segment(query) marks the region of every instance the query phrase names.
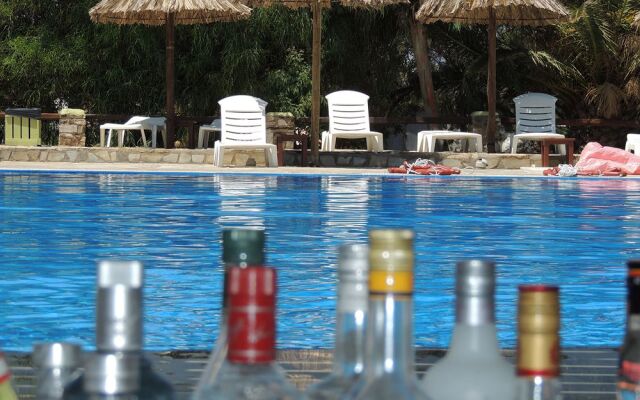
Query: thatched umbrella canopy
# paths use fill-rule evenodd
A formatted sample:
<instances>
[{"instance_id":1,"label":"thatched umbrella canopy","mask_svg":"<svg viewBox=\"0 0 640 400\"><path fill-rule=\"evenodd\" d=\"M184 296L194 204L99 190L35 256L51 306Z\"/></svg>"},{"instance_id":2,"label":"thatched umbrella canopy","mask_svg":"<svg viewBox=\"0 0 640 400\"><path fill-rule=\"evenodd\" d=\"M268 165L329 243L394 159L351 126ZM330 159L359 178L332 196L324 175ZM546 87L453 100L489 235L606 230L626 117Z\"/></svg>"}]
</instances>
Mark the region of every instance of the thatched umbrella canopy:
<instances>
[{"instance_id":1,"label":"thatched umbrella canopy","mask_svg":"<svg viewBox=\"0 0 640 400\"><path fill-rule=\"evenodd\" d=\"M311 163L317 165L319 157L318 151L319 131L320 105L321 101L320 86L321 56L321 33L322 9L330 6L333 0L240 0L251 7L268 7L272 5L279 4L292 9L306 7L310 7L312 11L312 102L311 125ZM337 0L338 3L350 7L378 9L388 5L409 3L409 0Z\"/></svg>"},{"instance_id":2,"label":"thatched umbrella canopy","mask_svg":"<svg viewBox=\"0 0 640 400\"><path fill-rule=\"evenodd\" d=\"M488 24L489 55L487 87L488 101L487 143L490 152L494 152L496 124L495 118L496 106L496 24L522 25L537 26L554 24L568 21L570 17L568 10L560 3L554 0L425 0L415 16L422 23L433 23L438 21L469 24Z\"/></svg>"},{"instance_id":3,"label":"thatched umbrella canopy","mask_svg":"<svg viewBox=\"0 0 640 400\"><path fill-rule=\"evenodd\" d=\"M97 23L166 25L166 102L165 111L167 118L167 142L164 147L173 148L175 138L174 61L174 40L176 24L200 24L224 21L233 21L246 18L250 15L251 9L236 0L102 0L89 11L92 21Z\"/></svg>"}]
</instances>

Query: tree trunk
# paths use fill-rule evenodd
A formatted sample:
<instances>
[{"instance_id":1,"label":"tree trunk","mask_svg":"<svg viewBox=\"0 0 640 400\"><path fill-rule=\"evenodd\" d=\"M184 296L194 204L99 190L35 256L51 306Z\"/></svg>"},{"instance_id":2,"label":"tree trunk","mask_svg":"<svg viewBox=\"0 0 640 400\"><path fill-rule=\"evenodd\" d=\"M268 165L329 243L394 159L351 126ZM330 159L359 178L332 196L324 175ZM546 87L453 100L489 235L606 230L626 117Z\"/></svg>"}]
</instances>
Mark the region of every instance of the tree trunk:
<instances>
[{"instance_id":1,"label":"tree trunk","mask_svg":"<svg viewBox=\"0 0 640 400\"><path fill-rule=\"evenodd\" d=\"M489 11L488 38L489 46L488 74L487 83L488 109L487 134L487 150L490 154L495 152L496 115L496 32L496 22L494 10L491 8Z\"/></svg>"},{"instance_id":2,"label":"tree trunk","mask_svg":"<svg viewBox=\"0 0 640 400\"><path fill-rule=\"evenodd\" d=\"M164 143L165 148L173 148L175 140L175 103L174 96L175 78L174 57L175 27L174 14L171 13L167 15L166 24L166 102L165 106L166 120L166 133L167 143Z\"/></svg>"},{"instance_id":3,"label":"tree trunk","mask_svg":"<svg viewBox=\"0 0 640 400\"><path fill-rule=\"evenodd\" d=\"M412 42L416 59L416 64L419 81L420 89L423 101L423 107L428 116L434 117L438 115L437 107L434 90L431 66L428 51L428 43L426 27L421 23L415 19L415 13L410 13L408 17L409 21Z\"/></svg>"},{"instance_id":4,"label":"tree trunk","mask_svg":"<svg viewBox=\"0 0 640 400\"><path fill-rule=\"evenodd\" d=\"M320 133L319 123L320 113L320 100L321 92L320 88L321 48L322 8L319 0L312 1L312 12L313 16L312 33L312 99L311 122L311 164L317 166L319 162L319 152L318 145Z\"/></svg>"}]
</instances>

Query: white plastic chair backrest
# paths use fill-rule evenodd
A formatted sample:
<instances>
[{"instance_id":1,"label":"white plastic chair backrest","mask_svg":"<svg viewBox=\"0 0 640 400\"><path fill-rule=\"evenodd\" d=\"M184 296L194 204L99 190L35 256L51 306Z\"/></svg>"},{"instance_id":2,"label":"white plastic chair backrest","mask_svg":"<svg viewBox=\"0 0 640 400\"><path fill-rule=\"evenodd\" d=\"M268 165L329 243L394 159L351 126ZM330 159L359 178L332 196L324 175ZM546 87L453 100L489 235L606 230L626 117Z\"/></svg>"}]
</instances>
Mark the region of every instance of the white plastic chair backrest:
<instances>
[{"instance_id":1,"label":"white plastic chair backrest","mask_svg":"<svg viewBox=\"0 0 640 400\"><path fill-rule=\"evenodd\" d=\"M369 96L360 92L345 90L343 91L337 91L326 95L329 111L329 132L334 133L347 133L370 132L368 104Z\"/></svg>"},{"instance_id":2,"label":"white plastic chair backrest","mask_svg":"<svg viewBox=\"0 0 640 400\"><path fill-rule=\"evenodd\" d=\"M265 111L268 103L261 99L245 95L229 96L219 101L221 109L221 143L239 145L266 144L266 124Z\"/></svg>"},{"instance_id":3,"label":"white plastic chair backrest","mask_svg":"<svg viewBox=\"0 0 640 400\"><path fill-rule=\"evenodd\" d=\"M555 105L557 100L554 96L542 93L535 93L531 92L518 96L514 98L516 121L516 134L521 133L555 133L556 127Z\"/></svg>"}]
</instances>

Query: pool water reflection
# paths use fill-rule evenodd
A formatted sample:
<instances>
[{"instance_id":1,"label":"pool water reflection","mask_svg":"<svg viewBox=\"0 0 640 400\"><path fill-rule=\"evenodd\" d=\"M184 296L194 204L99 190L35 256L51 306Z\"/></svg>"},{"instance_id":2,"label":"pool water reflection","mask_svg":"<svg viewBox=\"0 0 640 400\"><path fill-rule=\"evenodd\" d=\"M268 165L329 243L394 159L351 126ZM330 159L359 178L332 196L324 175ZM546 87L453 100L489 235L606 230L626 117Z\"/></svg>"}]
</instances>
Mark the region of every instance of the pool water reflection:
<instances>
[{"instance_id":1,"label":"pool water reflection","mask_svg":"<svg viewBox=\"0 0 640 400\"><path fill-rule=\"evenodd\" d=\"M279 270L279 346L286 348L332 347L336 247L343 242L365 241L370 227L408 227L416 230L415 338L418 346L447 347L454 319L453 276L455 260L473 257L494 258L498 263L497 317L501 345L514 348L517 284L540 282L561 284L562 340L564 346L617 346L624 326L625 260L639 256L640 230L640 181L616 179L575 179L322 176L0 173L0 252L4 271L0 286L0 313L3 325L0 349L27 351L33 342L45 340L76 340L89 347L93 344L95 260L114 257L141 260L146 264L145 335L147 349L206 349L213 343L219 323L222 277L219 261L221 228L232 226L259 226L267 229L267 260Z\"/></svg>"}]
</instances>

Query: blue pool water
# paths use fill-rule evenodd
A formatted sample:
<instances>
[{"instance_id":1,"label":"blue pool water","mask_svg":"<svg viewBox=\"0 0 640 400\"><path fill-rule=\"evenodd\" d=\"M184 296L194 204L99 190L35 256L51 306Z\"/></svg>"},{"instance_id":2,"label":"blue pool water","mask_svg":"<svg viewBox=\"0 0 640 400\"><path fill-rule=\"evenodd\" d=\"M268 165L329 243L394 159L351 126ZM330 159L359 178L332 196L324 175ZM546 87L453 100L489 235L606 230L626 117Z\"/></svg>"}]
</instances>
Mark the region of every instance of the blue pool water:
<instances>
[{"instance_id":1,"label":"blue pool water","mask_svg":"<svg viewBox=\"0 0 640 400\"><path fill-rule=\"evenodd\" d=\"M231 226L263 226L268 232L268 262L279 270L279 346L285 348L332 347L335 294L335 248L342 242L366 241L367 229L374 227L408 227L416 230L415 338L418 346L447 347L453 322L453 273L455 260L471 257L491 257L499 262L497 313L501 345L514 347L517 284L540 282L561 284L563 346L614 346L620 343L624 322L624 261L640 255L640 181L616 179L576 179L319 176L0 173L0 259L3 267L0 282L0 349L27 351L36 340L76 340L89 347L93 346L95 260L112 257L143 260L146 266L145 341L148 349L209 349L218 329L222 276L219 264L221 228Z\"/></svg>"}]
</instances>

